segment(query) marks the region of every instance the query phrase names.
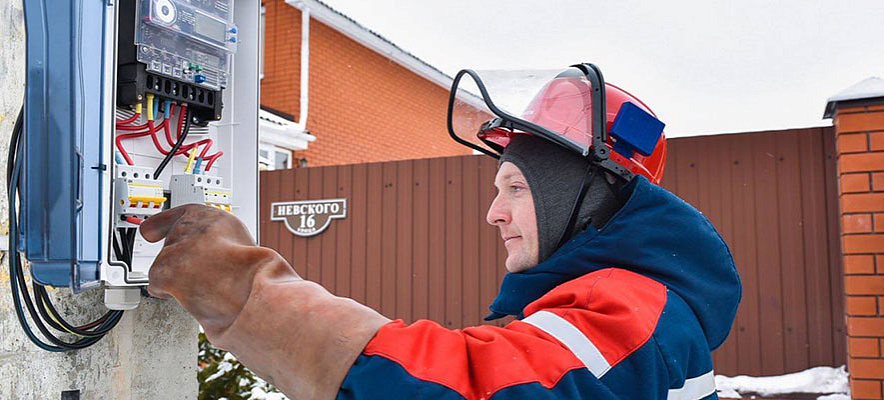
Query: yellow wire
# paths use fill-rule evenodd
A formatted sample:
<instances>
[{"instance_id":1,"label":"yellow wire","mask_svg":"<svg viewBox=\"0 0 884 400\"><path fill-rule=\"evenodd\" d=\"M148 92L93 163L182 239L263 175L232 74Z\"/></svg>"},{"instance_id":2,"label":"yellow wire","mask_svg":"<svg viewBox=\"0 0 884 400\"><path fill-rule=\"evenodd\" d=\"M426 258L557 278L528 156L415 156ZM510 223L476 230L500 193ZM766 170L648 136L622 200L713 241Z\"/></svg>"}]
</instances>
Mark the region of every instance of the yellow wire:
<instances>
[{"instance_id":1,"label":"yellow wire","mask_svg":"<svg viewBox=\"0 0 884 400\"><path fill-rule=\"evenodd\" d=\"M47 313L49 317L59 325L65 331L69 333L78 337L86 337L83 335L81 335L74 332L68 329L57 320L54 315L50 312L51 313Z\"/></svg>"},{"instance_id":2,"label":"yellow wire","mask_svg":"<svg viewBox=\"0 0 884 400\"><path fill-rule=\"evenodd\" d=\"M136 114L141 114L142 112L142 104L143 103L139 102L135 104L135 110Z\"/></svg>"},{"instance_id":3,"label":"yellow wire","mask_svg":"<svg viewBox=\"0 0 884 400\"><path fill-rule=\"evenodd\" d=\"M154 108L153 106L154 96L153 94L148 93L147 96L147 119L148 121L152 121L154 120L154 116L153 112Z\"/></svg>"},{"instance_id":4,"label":"yellow wire","mask_svg":"<svg viewBox=\"0 0 884 400\"><path fill-rule=\"evenodd\" d=\"M191 173L194 165L195 157L197 152L197 148L194 148L191 152L188 159L184 172L187 173Z\"/></svg>"}]
</instances>

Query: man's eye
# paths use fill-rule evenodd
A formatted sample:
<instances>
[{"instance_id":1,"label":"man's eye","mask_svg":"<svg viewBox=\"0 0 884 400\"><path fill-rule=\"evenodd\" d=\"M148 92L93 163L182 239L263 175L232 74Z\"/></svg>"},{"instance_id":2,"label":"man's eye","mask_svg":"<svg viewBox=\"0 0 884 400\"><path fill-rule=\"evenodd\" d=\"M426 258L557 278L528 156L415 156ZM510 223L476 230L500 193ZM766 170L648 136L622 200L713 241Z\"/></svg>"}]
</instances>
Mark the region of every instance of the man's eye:
<instances>
[{"instance_id":1,"label":"man's eye","mask_svg":"<svg viewBox=\"0 0 884 400\"><path fill-rule=\"evenodd\" d=\"M510 187L512 192L521 192L524 188L520 186L518 186L514 185Z\"/></svg>"}]
</instances>

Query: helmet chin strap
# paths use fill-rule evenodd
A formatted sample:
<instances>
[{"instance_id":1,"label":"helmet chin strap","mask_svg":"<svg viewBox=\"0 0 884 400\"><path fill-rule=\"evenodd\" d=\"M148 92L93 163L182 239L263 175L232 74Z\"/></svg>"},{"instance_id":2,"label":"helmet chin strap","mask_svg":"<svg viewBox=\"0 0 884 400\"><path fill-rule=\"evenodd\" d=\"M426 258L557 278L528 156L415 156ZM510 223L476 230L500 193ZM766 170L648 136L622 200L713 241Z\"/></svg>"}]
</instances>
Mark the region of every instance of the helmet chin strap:
<instances>
[{"instance_id":1,"label":"helmet chin strap","mask_svg":"<svg viewBox=\"0 0 884 400\"><path fill-rule=\"evenodd\" d=\"M556 251L560 248L570 239L574 232L579 214L580 208L587 192L592 183L595 170L589 163L583 178L578 196L572 208L568 221L556 247ZM591 223L591 215L588 223Z\"/></svg>"}]
</instances>

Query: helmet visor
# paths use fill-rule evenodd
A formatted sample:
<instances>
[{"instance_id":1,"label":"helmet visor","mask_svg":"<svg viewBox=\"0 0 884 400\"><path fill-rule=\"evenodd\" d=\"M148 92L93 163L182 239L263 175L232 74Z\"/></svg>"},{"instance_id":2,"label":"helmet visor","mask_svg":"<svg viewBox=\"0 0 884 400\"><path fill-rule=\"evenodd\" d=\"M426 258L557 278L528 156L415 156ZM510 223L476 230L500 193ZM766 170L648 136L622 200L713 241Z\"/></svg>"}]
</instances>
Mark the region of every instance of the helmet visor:
<instances>
[{"instance_id":1,"label":"helmet visor","mask_svg":"<svg viewBox=\"0 0 884 400\"><path fill-rule=\"evenodd\" d=\"M528 134L544 138L585 156L589 151L592 141L593 87L582 71L573 67L563 72L531 71L527 72L505 71L478 72L464 69L456 75L452 88L448 116L449 132L455 140L464 144L469 143L482 147L469 146L487 154L496 155L502 152L513 136L519 134ZM481 141L482 145L478 145L477 138Z\"/></svg>"}]
</instances>

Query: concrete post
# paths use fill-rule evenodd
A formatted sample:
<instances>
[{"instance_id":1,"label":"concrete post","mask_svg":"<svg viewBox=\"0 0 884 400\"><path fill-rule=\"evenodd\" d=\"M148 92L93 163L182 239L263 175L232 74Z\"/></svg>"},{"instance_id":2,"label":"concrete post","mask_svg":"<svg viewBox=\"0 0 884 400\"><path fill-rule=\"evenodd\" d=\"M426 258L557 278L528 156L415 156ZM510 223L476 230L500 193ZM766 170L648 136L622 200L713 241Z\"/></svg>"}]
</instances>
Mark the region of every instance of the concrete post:
<instances>
[{"instance_id":1,"label":"concrete post","mask_svg":"<svg viewBox=\"0 0 884 400\"><path fill-rule=\"evenodd\" d=\"M197 345L198 325L173 301L147 300L136 310L127 312L116 328L100 342L90 348L65 354L53 354L41 350L29 342L21 330L13 309L9 288L8 259L4 253L0 282L0 399L61 399L63 391L73 391L67 398L104 400L131 399L196 399L198 393L197 370ZM21 105L25 79L25 35L21 0L0 0L0 72L0 158L4 172L9 139L15 118ZM95 290L73 297L66 288L51 291L61 312L75 322L85 322L85 318L94 318L104 312L100 291ZM0 203L0 235L8 235L7 204L4 183Z\"/></svg>"},{"instance_id":2,"label":"concrete post","mask_svg":"<svg viewBox=\"0 0 884 400\"><path fill-rule=\"evenodd\" d=\"M826 117L834 117L837 140L839 184L846 323L847 321L848 361L852 399L884 399L884 297L884 79L869 78L833 97L827 106Z\"/></svg>"}]
</instances>

